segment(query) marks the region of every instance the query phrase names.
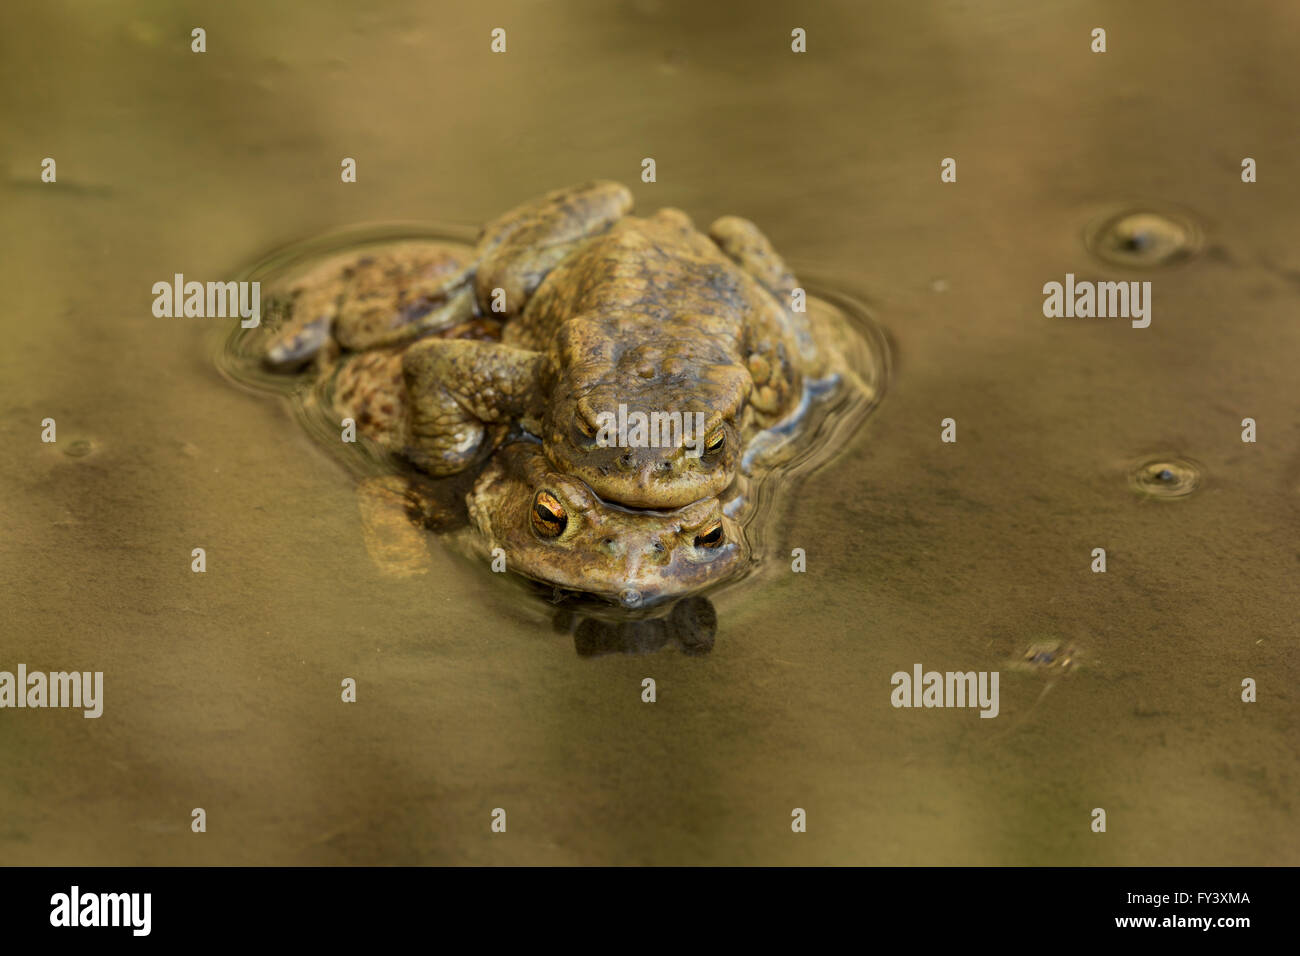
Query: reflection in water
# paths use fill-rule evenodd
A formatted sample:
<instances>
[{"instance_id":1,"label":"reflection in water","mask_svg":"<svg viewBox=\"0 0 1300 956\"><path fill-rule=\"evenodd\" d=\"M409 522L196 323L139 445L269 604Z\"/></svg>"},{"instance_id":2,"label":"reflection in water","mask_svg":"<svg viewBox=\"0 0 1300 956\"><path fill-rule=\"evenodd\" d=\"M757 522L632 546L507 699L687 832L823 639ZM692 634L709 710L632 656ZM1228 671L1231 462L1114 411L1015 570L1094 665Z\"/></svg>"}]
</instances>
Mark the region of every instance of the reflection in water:
<instances>
[{"instance_id":1,"label":"reflection in water","mask_svg":"<svg viewBox=\"0 0 1300 956\"><path fill-rule=\"evenodd\" d=\"M711 601L707 597L693 596L676 603L666 615L651 619L624 618L620 619L589 615L576 608L562 608L555 613L552 623L555 632L572 634L576 652L581 657L594 657L612 653L631 654L648 654L674 644L685 654L695 656L707 654L713 649L717 627L717 614Z\"/></svg>"}]
</instances>

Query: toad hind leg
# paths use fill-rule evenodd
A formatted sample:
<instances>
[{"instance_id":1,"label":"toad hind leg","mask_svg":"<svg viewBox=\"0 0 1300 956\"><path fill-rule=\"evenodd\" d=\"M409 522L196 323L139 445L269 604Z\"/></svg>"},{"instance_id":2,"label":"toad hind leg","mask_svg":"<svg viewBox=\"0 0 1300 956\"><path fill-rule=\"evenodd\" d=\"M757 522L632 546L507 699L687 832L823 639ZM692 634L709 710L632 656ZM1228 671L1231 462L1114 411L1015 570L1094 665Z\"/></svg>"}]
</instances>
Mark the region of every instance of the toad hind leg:
<instances>
[{"instance_id":1,"label":"toad hind leg","mask_svg":"<svg viewBox=\"0 0 1300 956\"><path fill-rule=\"evenodd\" d=\"M750 369L755 381L755 407L766 412L787 407L793 396L781 394L790 380L790 370L780 368L792 361L800 374L807 373L816 377L827 358L818 349L809 315L804 311L795 311L793 293L800 283L763 232L752 221L736 216L725 216L713 221L708 234L722 252L762 286L780 307L780 315L755 316L750 326L749 357Z\"/></svg>"},{"instance_id":2,"label":"toad hind leg","mask_svg":"<svg viewBox=\"0 0 1300 956\"><path fill-rule=\"evenodd\" d=\"M541 380L547 365L545 354L491 342L431 339L416 343L404 353L402 370L409 406L406 456L418 467L435 476L453 474L469 466L477 458L485 437L487 424L520 420L533 421L540 417L542 404Z\"/></svg>"},{"instance_id":3,"label":"toad hind leg","mask_svg":"<svg viewBox=\"0 0 1300 956\"><path fill-rule=\"evenodd\" d=\"M713 222L709 229L709 236L728 257L757 280L788 309L791 302L791 295L798 282L781 257L775 250L764 233L751 221L735 216L724 216Z\"/></svg>"},{"instance_id":4,"label":"toad hind leg","mask_svg":"<svg viewBox=\"0 0 1300 956\"><path fill-rule=\"evenodd\" d=\"M501 289L505 295L505 318L520 314L532 294L550 272L581 241L604 232L631 209L633 202L630 191L621 184L608 181L597 181L554 191L511 211L486 225L479 240L477 254L479 261L475 283L478 302L485 313L489 310L494 290Z\"/></svg>"}]
</instances>

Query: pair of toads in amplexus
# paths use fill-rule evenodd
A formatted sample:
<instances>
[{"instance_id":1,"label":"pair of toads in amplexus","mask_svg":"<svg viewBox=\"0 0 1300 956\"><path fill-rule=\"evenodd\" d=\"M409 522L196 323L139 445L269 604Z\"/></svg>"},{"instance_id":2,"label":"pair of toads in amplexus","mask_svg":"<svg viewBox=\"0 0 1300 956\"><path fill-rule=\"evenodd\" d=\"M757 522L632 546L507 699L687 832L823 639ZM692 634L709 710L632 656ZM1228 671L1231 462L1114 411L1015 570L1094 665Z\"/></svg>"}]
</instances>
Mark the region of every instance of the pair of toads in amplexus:
<instances>
[{"instance_id":1,"label":"pair of toads in amplexus","mask_svg":"<svg viewBox=\"0 0 1300 956\"><path fill-rule=\"evenodd\" d=\"M553 192L520 206L484 226L475 247L424 240L332 257L279 290L282 320L264 354L267 365L284 371L309 367L329 382L334 413L354 420L360 437L433 478L477 472L465 502L486 554L504 554L509 570L559 588L592 594L626 608L645 608L707 587L733 575L753 557L744 532L759 448L788 448L811 402L845 377L837 329L805 309L806 293L761 231L749 220L725 215L701 233L683 211L666 207L646 217L632 216L632 193L617 182L595 182ZM615 442L603 426L616 412L663 427L620 431Z\"/></svg>"}]
</instances>

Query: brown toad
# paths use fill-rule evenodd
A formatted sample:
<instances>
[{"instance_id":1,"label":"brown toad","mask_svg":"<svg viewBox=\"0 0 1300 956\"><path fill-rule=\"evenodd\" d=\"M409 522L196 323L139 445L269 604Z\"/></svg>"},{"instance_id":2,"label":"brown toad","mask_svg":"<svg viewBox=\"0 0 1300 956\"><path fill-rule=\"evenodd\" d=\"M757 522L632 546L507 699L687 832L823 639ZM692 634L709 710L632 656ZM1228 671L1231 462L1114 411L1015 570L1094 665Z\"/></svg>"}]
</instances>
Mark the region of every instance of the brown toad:
<instances>
[{"instance_id":1,"label":"brown toad","mask_svg":"<svg viewBox=\"0 0 1300 956\"><path fill-rule=\"evenodd\" d=\"M493 446L503 440L476 475L467 471L460 482L391 474L362 482L360 501L367 545L375 561L388 573L403 576L428 570L423 535L407 519L442 530L450 513L447 485L458 485L471 527L456 537L466 549L505 569L559 589L584 592L630 609L648 608L713 586L746 571L751 553L739 520L748 503L740 475L722 496L712 496L673 510L636 510L601 501L582 481L555 471L536 440L507 436L504 425L494 424ZM345 354L327 368L317 384L317 397L331 422L353 421L363 442L383 452L400 452L410 411L401 371L406 346Z\"/></svg>"},{"instance_id":2,"label":"brown toad","mask_svg":"<svg viewBox=\"0 0 1300 956\"><path fill-rule=\"evenodd\" d=\"M331 287L323 299L309 285L299 298L311 306L303 316L295 306L296 336L278 343L269 356L277 364L293 364L330 339L351 350L407 343L401 368L410 406L402 452L418 467L433 475L452 474L482 459L491 425L518 424L539 439L555 468L586 483L601 499L638 508L675 508L718 494L731 483L750 438L799 415L808 383L828 373L828 356L817 345L805 315L790 308L798 284L763 235L747 220L723 216L704 235L677 209L663 209L648 217L631 217L631 193L617 183L597 182L550 193L486 225L470 261L444 266L386 266L350 280L352 289L375 290L363 308ZM501 342L435 338L430 333L466 322L477 315L505 321ZM610 440L609 417L652 423L650 430Z\"/></svg>"}]
</instances>

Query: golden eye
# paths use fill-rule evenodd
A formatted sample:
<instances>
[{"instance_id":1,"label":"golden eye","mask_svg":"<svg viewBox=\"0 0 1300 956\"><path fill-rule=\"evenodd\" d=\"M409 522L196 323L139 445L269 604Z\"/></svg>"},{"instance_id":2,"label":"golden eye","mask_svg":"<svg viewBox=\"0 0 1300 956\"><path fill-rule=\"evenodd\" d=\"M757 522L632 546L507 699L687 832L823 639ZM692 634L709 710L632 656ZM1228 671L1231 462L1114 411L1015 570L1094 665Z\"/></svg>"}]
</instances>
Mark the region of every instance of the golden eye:
<instances>
[{"instance_id":1,"label":"golden eye","mask_svg":"<svg viewBox=\"0 0 1300 956\"><path fill-rule=\"evenodd\" d=\"M710 453L714 453L720 450L725 444L725 430L721 427L716 429L706 437L705 444L705 450Z\"/></svg>"},{"instance_id":2,"label":"golden eye","mask_svg":"<svg viewBox=\"0 0 1300 956\"><path fill-rule=\"evenodd\" d=\"M708 529L695 537L694 542L696 548L717 548L723 541L723 528L720 521Z\"/></svg>"},{"instance_id":3,"label":"golden eye","mask_svg":"<svg viewBox=\"0 0 1300 956\"><path fill-rule=\"evenodd\" d=\"M544 490L536 492L530 517L533 529L542 538L554 538L562 534L567 525L567 515L564 507L556 496Z\"/></svg>"}]
</instances>

